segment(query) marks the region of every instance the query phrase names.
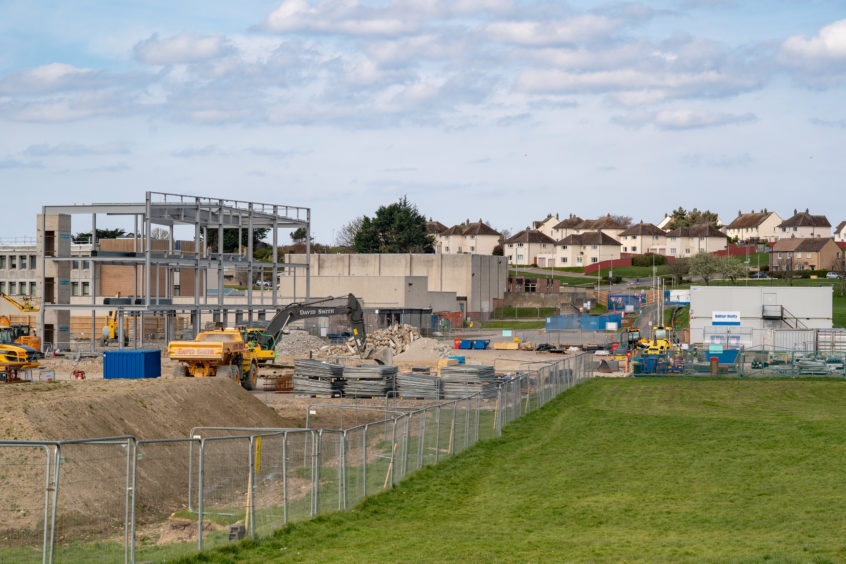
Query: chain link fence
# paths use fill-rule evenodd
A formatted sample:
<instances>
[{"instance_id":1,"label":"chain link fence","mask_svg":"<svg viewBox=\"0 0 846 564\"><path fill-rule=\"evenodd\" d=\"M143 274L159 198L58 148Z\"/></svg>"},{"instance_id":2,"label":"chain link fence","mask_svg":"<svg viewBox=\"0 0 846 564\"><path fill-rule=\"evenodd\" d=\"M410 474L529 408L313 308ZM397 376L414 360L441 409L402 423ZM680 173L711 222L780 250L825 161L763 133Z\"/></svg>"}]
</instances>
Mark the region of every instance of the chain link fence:
<instances>
[{"instance_id":1,"label":"chain link fence","mask_svg":"<svg viewBox=\"0 0 846 564\"><path fill-rule=\"evenodd\" d=\"M0 441L0 562L162 562L246 538L264 537L288 523L351 507L366 497L388 489L414 471L464 451L479 441L500 436L504 425L540 407L565 390L593 376L592 354L581 354L551 362L526 365L518 374L504 377L494 395L478 393L457 400L436 401L414 407L403 407L389 394L384 409L351 405L316 404L308 408L309 416L321 408L346 413L338 421L355 423L339 429L279 429L196 427L186 438L141 441L129 436L67 441Z\"/></svg>"}]
</instances>

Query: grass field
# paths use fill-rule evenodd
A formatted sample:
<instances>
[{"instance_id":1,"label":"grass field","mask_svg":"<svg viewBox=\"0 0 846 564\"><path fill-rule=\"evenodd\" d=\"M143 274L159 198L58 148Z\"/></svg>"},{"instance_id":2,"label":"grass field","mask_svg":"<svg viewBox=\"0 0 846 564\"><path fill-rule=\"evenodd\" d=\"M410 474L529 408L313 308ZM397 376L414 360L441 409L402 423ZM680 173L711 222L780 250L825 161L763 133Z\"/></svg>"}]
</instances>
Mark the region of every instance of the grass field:
<instances>
[{"instance_id":1,"label":"grass field","mask_svg":"<svg viewBox=\"0 0 846 564\"><path fill-rule=\"evenodd\" d=\"M846 424L846 382L781 380L597 379L568 391L544 408L506 427L502 439L484 442L457 457L419 471L391 491L362 502L355 510L289 526L267 540L230 546L189 560L207 562L355 561L364 562L422 561L741 562L834 562L846 560L846 444L842 438Z\"/></svg>"}]
</instances>

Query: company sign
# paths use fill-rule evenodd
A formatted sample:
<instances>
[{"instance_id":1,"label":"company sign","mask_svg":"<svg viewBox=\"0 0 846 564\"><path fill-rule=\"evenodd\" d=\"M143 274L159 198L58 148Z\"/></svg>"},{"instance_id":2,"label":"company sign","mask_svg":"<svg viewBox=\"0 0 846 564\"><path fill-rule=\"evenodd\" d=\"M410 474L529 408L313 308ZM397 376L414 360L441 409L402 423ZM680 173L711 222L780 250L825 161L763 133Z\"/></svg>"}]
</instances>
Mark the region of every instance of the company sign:
<instances>
[{"instance_id":1,"label":"company sign","mask_svg":"<svg viewBox=\"0 0 846 564\"><path fill-rule=\"evenodd\" d=\"M739 326L741 323L741 319L740 312L734 311L712 311L712 325L728 325Z\"/></svg>"}]
</instances>

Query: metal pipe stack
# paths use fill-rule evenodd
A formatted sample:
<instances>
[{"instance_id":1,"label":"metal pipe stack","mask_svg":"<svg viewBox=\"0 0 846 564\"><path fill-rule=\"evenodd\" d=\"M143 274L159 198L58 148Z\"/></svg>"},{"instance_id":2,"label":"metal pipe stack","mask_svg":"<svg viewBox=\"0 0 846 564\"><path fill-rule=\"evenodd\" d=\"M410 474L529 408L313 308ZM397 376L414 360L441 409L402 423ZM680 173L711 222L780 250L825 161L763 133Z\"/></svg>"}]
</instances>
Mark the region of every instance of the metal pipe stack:
<instances>
[{"instance_id":1,"label":"metal pipe stack","mask_svg":"<svg viewBox=\"0 0 846 564\"><path fill-rule=\"evenodd\" d=\"M441 383L439 378L435 375L427 373L415 372L405 372L397 374L397 387L401 398L408 399L417 399L436 400L441 399Z\"/></svg>"},{"instance_id":2,"label":"metal pipe stack","mask_svg":"<svg viewBox=\"0 0 846 564\"><path fill-rule=\"evenodd\" d=\"M306 395L317 395L334 397L343 395L344 386L343 373L343 366L315 360L303 359L296 359L293 381L295 394Z\"/></svg>"},{"instance_id":3,"label":"metal pipe stack","mask_svg":"<svg viewBox=\"0 0 846 564\"><path fill-rule=\"evenodd\" d=\"M373 397L384 397L387 392L396 389L396 378L398 370L396 366L364 365L352 367L348 366L343 368L344 382L344 395L348 397L368 398Z\"/></svg>"},{"instance_id":4,"label":"metal pipe stack","mask_svg":"<svg viewBox=\"0 0 846 564\"><path fill-rule=\"evenodd\" d=\"M443 393L443 399L461 399L480 392L483 398L489 398L496 397L497 376L492 366L484 365L472 365L464 364L441 367L441 382Z\"/></svg>"}]
</instances>

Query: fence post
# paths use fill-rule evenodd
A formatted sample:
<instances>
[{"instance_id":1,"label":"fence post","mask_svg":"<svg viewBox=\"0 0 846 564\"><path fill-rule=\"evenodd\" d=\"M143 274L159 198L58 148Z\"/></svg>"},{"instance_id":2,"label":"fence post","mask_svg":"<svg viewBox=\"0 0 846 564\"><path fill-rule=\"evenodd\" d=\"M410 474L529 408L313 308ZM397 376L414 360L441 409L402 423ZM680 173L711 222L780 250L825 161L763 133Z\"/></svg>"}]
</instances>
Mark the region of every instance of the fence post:
<instances>
[{"instance_id":1,"label":"fence post","mask_svg":"<svg viewBox=\"0 0 846 564\"><path fill-rule=\"evenodd\" d=\"M340 462L341 472L341 483L339 495L339 505L340 509L346 509L347 505L346 479L346 445L347 431L343 430L340 447L341 451L341 458Z\"/></svg>"},{"instance_id":2,"label":"fence post","mask_svg":"<svg viewBox=\"0 0 846 564\"><path fill-rule=\"evenodd\" d=\"M424 458L423 457L423 453L425 446L425 434L426 428L427 410L423 408L422 412L421 429L420 437L418 441L418 461L417 470L423 467Z\"/></svg>"},{"instance_id":3,"label":"fence post","mask_svg":"<svg viewBox=\"0 0 846 564\"><path fill-rule=\"evenodd\" d=\"M439 448L440 426L440 420L441 408L438 404L436 414L436 421L435 425L436 427L435 450L435 463L437 464L439 460L439 454L440 450ZM425 448L425 441L424 446Z\"/></svg>"},{"instance_id":4,"label":"fence post","mask_svg":"<svg viewBox=\"0 0 846 564\"><path fill-rule=\"evenodd\" d=\"M363 435L363 497L367 497L367 437L368 425L365 425Z\"/></svg>"},{"instance_id":5,"label":"fence post","mask_svg":"<svg viewBox=\"0 0 846 564\"><path fill-rule=\"evenodd\" d=\"M52 564L54 559L55 536L56 520L57 506L60 482L61 449L61 445L56 445L54 456L55 456L54 464L53 477L52 511L50 529L49 556L48 563Z\"/></svg>"},{"instance_id":6,"label":"fence post","mask_svg":"<svg viewBox=\"0 0 846 564\"><path fill-rule=\"evenodd\" d=\"M397 422L396 418L393 419L392 434L391 448L390 469L390 484L392 488L394 485L395 460L396 444L396 434Z\"/></svg>"},{"instance_id":7,"label":"fence post","mask_svg":"<svg viewBox=\"0 0 846 564\"><path fill-rule=\"evenodd\" d=\"M204 448L205 438L200 438L200 447L198 466L198 484L197 501L198 523L198 552L202 552L203 548L203 489L204 467Z\"/></svg>"},{"instance_id":8,"label":"fence post","mask_svg":"<svg viewBox=\"0 0 846 564\"><path fill-rule=\"evenodd\" d=\"M43 447L45 455L45 478L44 501L44 512L42 543L42 564L46 564L48 557L49 526L50 500L51 482L50 484L51 464L51 451L49 446L45 445Z\"/></svg>"},{"instance_id":9,"label":"fence post","mask_svg":"<svg viewBox=\"0 0 846 564\"><path fill-rule=\"evenodd\" d=\"M131 525L130 520L131 487L132 483L131 479L132 457L131 439L127 439L125 444L126 452L126 476L125 499L124 537L124 554L125 562L129 563Z\"/></svg>"},{"instance_id":10,"label":"fence post","mask_svg":"<svg viewBox=\"0 0 846 564\"><path fill-rule=\"evenodd\" d=\"M131 472L132 476L131 491L131 520L130 553L129 562L134 563L135 561L136 524L136 504L137 494L136 490L137 484L137 471L138 449L137 441L133 439L132 466Z\"/></svg>"},{"instance_id":11,"label":"fence post","mask_svg":"<svg viewBox=\"0 0 846 564\"><path fill-rule=\"evenodd\" d=\"M408 413L406 416L406 431L405 448L404 455L403 470L402 475L406 476L408 472L408 461L410 441L411 437L410 435L412 420L412 414Z\"/></svg>"},{"instance_id":12,"label":"fence post","mask_svg":"<svg viewBox=\"0 0 846 564\"><path fill-rule=\"evenodd\" d=\"M314 507L313 516L319 515L319 504L320 494L319 490L320 478L321 455L323 434L323 430L321 428L316 434L314 438L315 442L315 446L312 455L313 476L314 480L313 489L314 493L313 502Z\"/></svg>"},{"instance_id":13,"label":"fence post","mask_svg":"<svg viewBox=\"0 0 846 564\"><path fill-rule=\"evenodd\" d=\"M288 433L286 430L283 434L282 459L283 499L283 525L287 525L288 517L287 519L288 507L287 482L287 443Z\"/></svg>"},{"instance_id":14,"label":"fence post","mask_svg":"<svg viewBox=\"0 0 846 564\"><path fill-rule=\"evenodd\" d=\"M470 432L470 424L471 402L471 398L467 398L465 401L466 405L465 412L465 449L469 448L470 444L469 442Z\"/></svg>"},{"instance_id":15,"label":"fence post","mask_svg":"<svg viewBox=\"0 0 846 564\"><path fill-rule=\"evenodd\" d=\"M255 539L254 530L254 492L255 456L256 439L255 435L251 435L250 438L248 461L248 480L247 491L248 502L247 513L245 518L248 522L248 533L251 539ZM261 441L260 436L258 441Z\"/></svg>"},{"instance_id":16,"label":"fence post","mask_svg":"<svg viewBox=\"0 0 846 564\"><path fill-rule=\"evenodd\" d=\"M455 426L456 415L457 400L453 402L452 418L450 430L449 453L452 456L454 453Z\"/></svg>"}]
</instances>

